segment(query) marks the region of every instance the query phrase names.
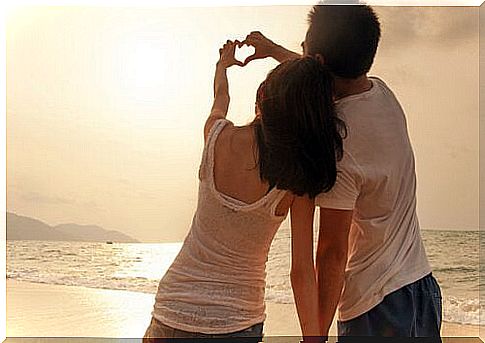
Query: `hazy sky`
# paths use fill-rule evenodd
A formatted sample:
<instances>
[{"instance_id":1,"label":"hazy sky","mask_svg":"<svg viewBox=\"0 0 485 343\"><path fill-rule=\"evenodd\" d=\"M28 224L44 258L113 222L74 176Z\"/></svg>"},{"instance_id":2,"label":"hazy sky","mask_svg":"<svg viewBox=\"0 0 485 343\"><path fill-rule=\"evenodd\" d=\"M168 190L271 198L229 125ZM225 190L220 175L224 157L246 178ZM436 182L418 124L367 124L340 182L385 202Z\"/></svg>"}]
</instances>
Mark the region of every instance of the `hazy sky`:
<instances>
[{"instance_id":1,"label":"hazy sky","mask_svg":"<svg viewBox=\"0 0 485 343\"><path fill-rule=\"evenodd\" d=\"M144 241L180 241L189 229L196 203L197 173L203 141L202 127L212 103L212 79L219 46L227 39L243 39L251 30L259 30L275 41L298 52L307 27L306 18L309 6L267 7L191 8L130 8L70 7L17 9L10 14L7 23L7 210L40 219L50 224L69 222L100 225L108 229L117 229ZM377 7L384 33L371 75L379 75L394 90L406 111L409 129L416 156L418 180L418 207L421 225L426 228L478 229L478 8L434 7ZM255 61L246 67L229 71L231 102L229 118L242 125L252 118L256 88L276 61Z\"/></svg>"}]
</instances>

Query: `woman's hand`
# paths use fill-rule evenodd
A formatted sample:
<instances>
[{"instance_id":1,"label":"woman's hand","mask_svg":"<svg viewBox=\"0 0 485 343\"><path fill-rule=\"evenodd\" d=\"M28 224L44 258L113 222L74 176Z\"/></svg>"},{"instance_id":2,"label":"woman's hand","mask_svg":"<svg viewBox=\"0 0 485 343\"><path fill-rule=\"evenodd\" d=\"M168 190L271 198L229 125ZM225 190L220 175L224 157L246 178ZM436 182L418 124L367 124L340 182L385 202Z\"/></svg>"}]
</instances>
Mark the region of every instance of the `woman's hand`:
<instances>
[{"instance_id":1,"label":"woman's hand","mask_svg":"<svg viewBox=\"0 0 485 343\"><path fill-rule=\"evenodd\" d=\"M243 63L235 58L235 50L237 45L238 47L241 43L240 42L236 40L236 41L227 40L226 45L225 43L221 49L219 49L220 56L219 60L217 64L222 67L224 68L228 68L234 65L243 66Z\"/></svg>"},{"instance_id":2,"label":"woman's hand","mask_svg":"<svg viewBox=\"0 0 485 343\"><path fill-rule=\"evenodd\" d=\"M302 55L293 52L275 43L266 37L259 31L253 31L246 37L244 41L239 44L241 45L245 45L254 47L255 51L253 55L247 57L244 62L243 66L254 60L263 59L268 57L272 57L281 63L288 60L298 58Z\"/></svg>"}]
</instances>

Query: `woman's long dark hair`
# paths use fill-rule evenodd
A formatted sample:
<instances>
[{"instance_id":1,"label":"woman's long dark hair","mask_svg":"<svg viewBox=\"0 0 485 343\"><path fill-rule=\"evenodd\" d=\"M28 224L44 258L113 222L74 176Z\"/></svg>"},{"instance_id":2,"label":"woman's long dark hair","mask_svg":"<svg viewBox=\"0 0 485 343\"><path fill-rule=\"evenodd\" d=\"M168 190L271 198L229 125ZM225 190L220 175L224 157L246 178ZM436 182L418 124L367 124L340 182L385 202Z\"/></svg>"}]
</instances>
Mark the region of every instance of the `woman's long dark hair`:
<instances>
[{"instance_id":1,"label":"woman's long dark hair","mask_svg":"<svg viewBox=\"0 0 485 343\"><path fill-rule=\"evenodd\" d=\"M298 195L308 194L312 198L320 193L329 191L336 182L337 173L336 162L343 156L343 137L347 134L344 122L337 117L333 100L333 78L325 66L312 57L304 57L282 63L270 72L258 90L256 104L261 114L252 122L255 128L258 153L258 160L261 179L268 182L270 186L290 191Z\"/></svg>"}]
</instances>

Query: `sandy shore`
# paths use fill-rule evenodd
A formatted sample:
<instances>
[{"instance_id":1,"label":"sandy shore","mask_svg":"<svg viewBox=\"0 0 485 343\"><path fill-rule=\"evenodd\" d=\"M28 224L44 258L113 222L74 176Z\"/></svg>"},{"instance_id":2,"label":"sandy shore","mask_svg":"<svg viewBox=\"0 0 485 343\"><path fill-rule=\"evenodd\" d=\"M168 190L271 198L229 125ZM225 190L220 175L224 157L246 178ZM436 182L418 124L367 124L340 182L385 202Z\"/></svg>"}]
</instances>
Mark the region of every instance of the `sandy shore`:
<instances>
[{"instance_id":1,"label":"sandy shore","mask_svg":"<svg viewBox=\"0 0 485 343\"><path fill-rule=\"evenodd\" d=\"M97 337L136 338L142 336L150 320L150 314L154 299L154 295L135 292L98 289L70 286L62 286L22 282L7 280L7 337ZM300 336L300 330L294 305L267 303L267 318L264 331L266 336ZM479 326L463 325L445 322L442 331L442 335L452 337L479 337ZM329 335L336 336L336 327L334 322ZM456 340L452 342L471 342L466 340ZM482 336L485 331L482 327Z\"/></svg>"}]
</instances>

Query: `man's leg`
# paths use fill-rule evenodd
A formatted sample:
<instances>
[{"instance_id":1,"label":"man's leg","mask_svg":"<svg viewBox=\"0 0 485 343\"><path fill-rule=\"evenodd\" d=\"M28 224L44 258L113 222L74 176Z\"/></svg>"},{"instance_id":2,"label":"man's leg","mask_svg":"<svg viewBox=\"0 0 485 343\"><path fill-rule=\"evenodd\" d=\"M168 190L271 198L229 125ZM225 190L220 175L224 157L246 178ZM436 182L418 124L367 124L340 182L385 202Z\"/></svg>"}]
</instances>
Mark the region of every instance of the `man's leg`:
<instances>
[{"instance_id":1,"label":"man's leg","mask_svg":"<svg viewBox=\"0 0 485 343\"><path fill-rule=\"evenodd\" d=\"M442 317L442 299L440 287L435 279L432 275L429 275L421 280L415 285L416 289L417 301L416 332L416 337L439 337L440 333Z\"/></svg>"},{"instance_id":2,"label":"man's leg","mask_svg":"<svg viewBox=\"0 0 485 343\"><path fill-rule=\"evenodd\" d=\"M339 341L344 342L346 337L380 336L381 337L412 337L414 332L414 321L415 317L414 308L414 298L413 289L406 286L386 296L383 301L369 311L351 320L342 322L338 321L338 327Z\"/></svg>"},{"instance_id":3,"label":"man's leg","mask_svg":"<svg viewBox=\"0 0 485 343\"><path fill-rule=\"evenodd\" d=\"M376 336L385 337L428 337L437 338L433 341L441 342L439 336L441 321L441 294L439 291L439 287L432 276L429 275L386 296L381 303L362 315L354 319L343 322L338 322L339 342L346 342L353 341L352 337Z\"/></svg>"}]
</instances>

